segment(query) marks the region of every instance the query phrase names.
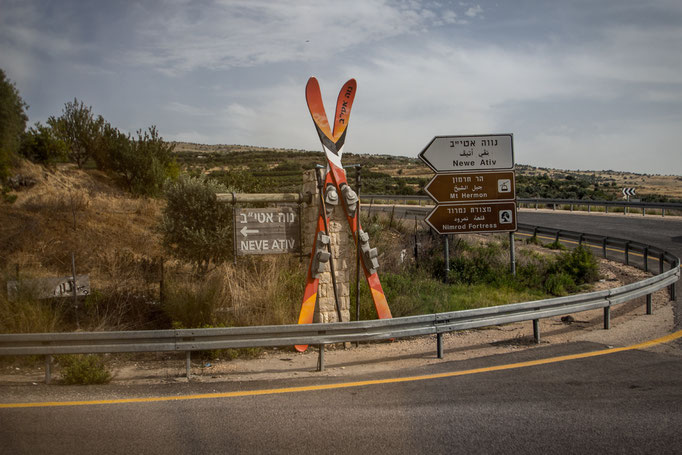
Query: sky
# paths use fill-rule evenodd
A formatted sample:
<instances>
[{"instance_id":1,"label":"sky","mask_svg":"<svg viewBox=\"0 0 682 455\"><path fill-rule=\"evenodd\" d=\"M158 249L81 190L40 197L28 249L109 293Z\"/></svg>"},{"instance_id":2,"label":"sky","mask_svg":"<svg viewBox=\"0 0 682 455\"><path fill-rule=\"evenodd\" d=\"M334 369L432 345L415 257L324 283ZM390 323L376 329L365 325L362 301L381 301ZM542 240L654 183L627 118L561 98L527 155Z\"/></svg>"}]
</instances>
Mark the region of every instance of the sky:
<instances>
[{"instance_id":1,"label":"sky","mask_svg":"<svg viewBox=\"0 0 682 455\"><path fill-rule=\"evenodd\" d=\"M453 135L513 134L515 163L563 169L612 170L682 175L682 4L679 0L489 1L290 0L286 1L238 0L208 1L171 0L119 1L109 0L0 0L0 67L15 84L27 105L30 124L60 115L65 103L77 98L125 133L156 125L163 139L210 144L235 144L311 150L322 150L305 103L304 88L310 75L319 79L328 115L332 116L339 88L351 76L358 82L344 152L416 156L434 136Z\"/></svg>"}]
</instances>

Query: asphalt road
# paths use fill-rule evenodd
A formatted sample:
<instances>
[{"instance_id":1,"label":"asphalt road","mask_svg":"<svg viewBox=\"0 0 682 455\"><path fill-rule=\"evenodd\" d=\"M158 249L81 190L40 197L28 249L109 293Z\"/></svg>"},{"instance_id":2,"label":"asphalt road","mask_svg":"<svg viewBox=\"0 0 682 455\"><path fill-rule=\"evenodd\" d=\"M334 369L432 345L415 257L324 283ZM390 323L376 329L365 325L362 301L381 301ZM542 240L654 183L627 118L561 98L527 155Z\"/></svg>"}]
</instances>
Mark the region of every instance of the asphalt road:
<instances>
[{"instance_id":1,"label":"asphalt road","mask_svg":"<svg viewBox=\"0 0 682 455\"><path fill-rule=\"evenodd\" d=\"M254 395L60 407L0 408L0 453L302 453L657 453L680 453L682 442L682 351L679 340L668 344L666 349L633 350L540 365L446 377L327 389ZM0 390L0 402L13 401L108 400L135 397L185 397L189 395L320 385L330 380L317 378L271 382L166 384L153 386L56 387L39 385ZM682 221L650 218L521 212L519 218L521 222L635 239L662 247L682 257L682 246L675 238L682 234ZM404 377L465 370L604 349L592 343L573 343L463 361L448 361L409 371L397 371L389 377ZM360 380L380 379L386 375L356 378Z\"/></svg>"},{"instance_id":2,"label":"asphalt road","mask_svg":"<svg viewBox=\"0 0 682 455\"><path fill-rule=\"evenodd\" d=\"M0 409L0 452L5 453L238 453L655 453L679 453L682 442L682 360L681 356L649 351L635 350L538 366L444 378L277 394L142 403L8 409ZM601 349L590 343L578 343L465 361L447 362L417 370L396 372L395 377L463 370ZM94 397L165 396L232 391L245 387L237 383L150 386L146 387L115 387L63 388L56 393ZM255 389L311 385L309 380L247 385Z\"/></svg>"},{"instance_id":3,"label":"asphalt road","mask_svg":"<svg viewBox=\"0 0 682 455\"><path fill-rule=\"evenodd\" d=\"M682 217L659 217L649 216L645 217L635 214L624 215L620 214L608 215L590 214L575 212L571 213L561 212L537 212L530 210L523 210L518 212L518 219L520 223L532 224L581 232L604 235L637 241L662 248L674 254L678 257L682 257Z\"/></svg>"}]
</instances>

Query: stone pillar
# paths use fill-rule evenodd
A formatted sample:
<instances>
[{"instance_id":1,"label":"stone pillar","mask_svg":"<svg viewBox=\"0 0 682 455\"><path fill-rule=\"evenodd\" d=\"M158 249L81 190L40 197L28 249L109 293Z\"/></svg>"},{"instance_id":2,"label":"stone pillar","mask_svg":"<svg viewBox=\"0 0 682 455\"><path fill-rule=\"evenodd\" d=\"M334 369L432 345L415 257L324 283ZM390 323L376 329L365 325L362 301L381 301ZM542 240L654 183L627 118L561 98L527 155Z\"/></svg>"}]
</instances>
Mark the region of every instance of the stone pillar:
<instances>
[{"instance_id":1,"label":"stone pillar","mask_svg":"<svg viewBox=\"0 0 682 455\"><path fill-rule=\"evenodd\" d=\"M343 321L350 321L350 284L351 264L355 264L355 247L344 210L340 200L330 217L328 226L331 241L332 255L336 276L337 293ZM311 253L319 211L319 198L315 170L305 171L303 177L303 194L309 193L313 195L311 204L305 207L302 220L303 226L303 251L307 254ZM320 276L317 301L314 318L314 322L337 322L338 318L329 263L326 264L324 273Z\"/></svg>"}]
</instances>

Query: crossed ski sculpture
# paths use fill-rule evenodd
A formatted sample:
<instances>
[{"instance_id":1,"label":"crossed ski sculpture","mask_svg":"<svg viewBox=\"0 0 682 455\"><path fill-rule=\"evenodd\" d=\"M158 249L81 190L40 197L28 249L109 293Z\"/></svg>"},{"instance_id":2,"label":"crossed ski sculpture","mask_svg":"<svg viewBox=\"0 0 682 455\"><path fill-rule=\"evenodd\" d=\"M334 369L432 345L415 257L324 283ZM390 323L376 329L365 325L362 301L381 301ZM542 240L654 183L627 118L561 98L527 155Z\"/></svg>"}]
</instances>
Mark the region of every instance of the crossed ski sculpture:
<instances>
[{"instance_id":1,"label":"crossed ski sculpture","mask_svg":"<svg viewBox=\"0 0 682 455\"><path fill-rule=\"evenodd\" d=\"M377 274L378 263L376 249L369 246L369 236L361 229L359 221L359 200L357 195L348 184L341 162L341 158L347 130L350 113L356 90L356 80L351 79L344 84L338 96L333 127L333 131L330 127L322 101L319 84L316 78L311 77L306 86L306 101L327 159L328 166L324 184L324 197L320 208L309 267L303 301L298 323L303 324L312 323L317 296L320 275L324 270L324 264L330 260L329 244L330 238L327 229L329 217L340 200L356 245L360 242L361 260L362 268L369 286L379 319L391 318L391 313ZM300 352L307 350L307 345L296 345L296 349Z\"/></svg>"}]
</instances>

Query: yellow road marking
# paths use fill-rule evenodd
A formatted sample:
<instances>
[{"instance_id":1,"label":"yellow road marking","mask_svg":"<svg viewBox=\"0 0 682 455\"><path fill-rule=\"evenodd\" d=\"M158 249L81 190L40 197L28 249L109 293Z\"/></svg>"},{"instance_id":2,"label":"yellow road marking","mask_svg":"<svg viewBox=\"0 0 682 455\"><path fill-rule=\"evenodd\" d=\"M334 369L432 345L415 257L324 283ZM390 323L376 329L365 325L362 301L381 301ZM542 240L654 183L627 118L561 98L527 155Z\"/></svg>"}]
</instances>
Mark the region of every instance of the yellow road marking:
<instances>
[{"instance_id":1,"label":"yellow road marking","mask_svg":"<svg viewBox=\"0 0 682 455\"><path fill-rule=\"evenodd\" d=\"M682 338L682 330L663 337L626 347L604 349L586 353L574 354L516 363L458 371L415 376L319 385L245 391L161 397L135 398L104 400L82 401L19 403L0 403L0 408L62 407L67 406L101 405L135 403L145 403L218 398L226 398L317 391L357 387L437 379L521 368L529 367L611 354L631 350L642 349Z\"/></svg>"}]
</instances>

